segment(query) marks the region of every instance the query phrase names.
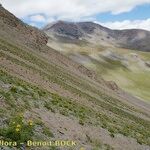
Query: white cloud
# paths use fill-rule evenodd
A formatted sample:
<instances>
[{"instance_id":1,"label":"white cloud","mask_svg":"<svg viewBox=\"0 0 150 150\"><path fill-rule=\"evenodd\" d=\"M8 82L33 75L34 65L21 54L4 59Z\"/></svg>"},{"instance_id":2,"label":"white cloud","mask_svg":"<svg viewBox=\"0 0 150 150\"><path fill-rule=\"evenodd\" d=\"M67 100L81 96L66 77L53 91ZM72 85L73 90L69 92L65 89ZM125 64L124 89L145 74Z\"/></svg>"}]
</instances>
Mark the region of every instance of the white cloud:
<instances>
[{"instance_id":1,"label":"white cloud","mask_svg":"<svg viewBox=\"0 0 150 150\"><path fill-rule=\"evenodd\" d=\"M43 14L49 18L50 17L54 17L54 16L60 19L78 19L84 17L90 17L96 14L106 12L110 12L114 14L122 13L123 12L127 12L131 10L135 7L142 4L146 3L150 3L150 0L54 0L36 0L38 1L32 0L1 0L3 5L9 10L17 16L21 18L26 17L33 14Z\"/></svg>"},{"instance_id":2,"label":"white cloud","mask_svg":"<svg viewBox=\"0 0 150 150\"><path fill-rule=\"evenodd\" d=\"M150 30L150 17L149 19L143 20L136 20L132 21L128 20L121 21L120 22L118 21L112 22L100 23L100 22L98 23L109 28L114 29L141 29Z\"/></svg>"},{"instance_id":3,"label":"white cloud","mask_svg":"<svg viewBox=\"0 0 150 150\"><path fill-rule=\"evenodd\" d=\"M46 22L46 18L42 15L32 15L34 16L30 16L30 21L35 22Z\"/></svg>"},{"instance_id":4,"label":"white cloud","mask_svg":"<svg viewBox=\"0 0 150 150\"><path fill-rule=\"evenodd\" d=\"M41 22L44 24L58 20L82 21L89 20L95 20L94 17L97 13L98 14L106 12L109 12L113 14L117 14L130 11L137 6L144 4L150 4L150 0L36 0L38 1L32 0L1 0L2 5L7 9L18 17L21 18L28 18L33 25L38 24L36 23ZM121 22L109 22L102 25L115 29L134 28L139 28L146 29L150 30L150 21L148 18L147 20L143 20L131 21L126 20Z\"/></svg>"}]
</instances>

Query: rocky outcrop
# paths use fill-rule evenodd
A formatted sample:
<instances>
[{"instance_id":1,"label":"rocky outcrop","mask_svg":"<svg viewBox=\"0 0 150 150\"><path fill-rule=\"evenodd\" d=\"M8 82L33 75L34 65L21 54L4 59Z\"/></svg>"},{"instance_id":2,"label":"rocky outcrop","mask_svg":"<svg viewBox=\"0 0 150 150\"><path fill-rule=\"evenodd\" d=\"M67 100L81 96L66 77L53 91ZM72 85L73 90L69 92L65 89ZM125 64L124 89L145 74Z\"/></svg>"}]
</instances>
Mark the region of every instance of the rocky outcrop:
<instances>
[{"instance_id":1,"label":"rocky outcrop","mask_svg":"<svg viewBox=\"0 0 150 150\"><path fill-rule=\"evenodd\" d=\"M45 27L44 30L47 31L52 29L53 31L54 32L59 35L60 35L74 39L78 39L83 36L83 34L81 30L79 30L79 29L76 25L75 23L63 22L64 21L59 21L55 24L51 25L51 24Z\"/></svg>"},{"instance_id":2,"label":"rocky outcrop","mask_svg":"<svg viewBox=\"0 0 150 150\"><path fill-rule=\"evenodd\" d=\"M12 32L11 33L11 35L18 40L19 40L16 35L18 34L22 36L18 36L21 37L20 42L24 42L22 41L26 42L22 44L26 44L27 46L39 48L42 46L47 44L48 38L45 34L36 28L30 26L24 23L9 12L1 6L0 7L0 28L6 28L8 29L4 31ZM3 34L5 33L0 33ZM6 32L5 34L7 34Z\"/></svg>"},{"instance_id":3,"label":"rocky outcrop","mask_svg":"<svg viewBox=\"0 0 150 150\"><path fill-rule=\"evenodd\" d=\"M150 61L146 61L148 62L145 62L146 66L150 68Z\"/></svg>"},{"instance_id":4,"label":"rocky outcrop","mask_svg":"<svg viewBox=\"0 0 150 150\"><path fill-rule=\"evenodd\" d=\"M106 81L106 83L107 87L114 91L120 90L119 89L119 88L117 84L113 81Z\"/></svg>"},{"instance_id":5,"label":"rocky outcrop","mask_svg":"<svg viewBox=\"0 0 150 150\"><path fill-rule=\"evenodd\" d=\"M92 71L88 69L81 65L80 64L77 68L78 71L79 69L79 73L80 72L86 76L92 79L96 79L96 74Z\"/></svg>"}]
</instances>

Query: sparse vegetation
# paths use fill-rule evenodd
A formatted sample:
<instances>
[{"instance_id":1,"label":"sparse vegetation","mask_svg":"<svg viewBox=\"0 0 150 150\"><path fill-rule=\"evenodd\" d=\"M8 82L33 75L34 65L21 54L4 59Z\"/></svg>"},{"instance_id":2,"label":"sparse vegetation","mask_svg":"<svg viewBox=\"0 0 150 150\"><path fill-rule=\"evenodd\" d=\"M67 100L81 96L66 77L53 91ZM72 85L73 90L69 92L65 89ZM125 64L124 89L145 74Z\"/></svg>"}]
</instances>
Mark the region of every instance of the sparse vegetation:
<instances>
[{"instance_id":1,"label":"sparse vegetation","mask_svg":"<svg viewBox=\"0 0 150 150\"><path fill-rule=\"evenodd\" d=\"M54 137L53 133L50 131L50 129L44 126L43 129L43 134L44 134L49 137Z\"/></svg>"},{"instance_id":2,"label":"sparse vegetation","mask_svg":"<svg viewBox=\"0 0 150 150\"><path fill-rule=\"evenodd\" d=\"M40 139L44 137L44 139L56 139L64 128L65 132L63 134L69 133L66 137L73 131L65 127L61 127L53 132L55 127L52 121L53 127L47 126L49 117L54 114L60 119L64 118L74 122L77 127L82 129L87 128L105 129L108 133L108 135L111 139L115 138L117 133L136 139L139 144L143 144L150 145L150 123L148 120L149 114L146 112L133 107L123 102L124 95L119 96L114 92L109 90L101 77L95 77L95 73L86 69L82 66L73 62L67 58L63 59L67 61L62 61L63 57L58 53L54 54L52 50L45 46L45 48L33 49L27 44L17 42L17 45L13 40L5 39L1 36L0 41L0 67L1 65L0 74L0 103L2 107L0 109L0 123L3 127L0 127L0 135L3 139L10 140L14 140L18 142L25 142L30 139ZM118 73L119 71L124 73L130 71L119 61L112 61L111 59L103 58L105 63L93 62L96 66L99 65L99 72L107 73L108 71L106 67ZM107 150L111 150L114 148L107 144L99 141L99 138L94 139L86 134L86 142L92 146L94 150L102 149ZM139 82L143 88L142 82L140 79L140 74L135 80L133 74L132 81ZM34 116L35 120L29 120L24 117L29 115ZM90 51L86 52L80 52L80 54L85 56L90 54ZM85 42L79 43L81 47L88 43ZM17 115L21 111L25 116ZM80 139L77 133L76 139ZM43 120L47 120L46 124ZM57 149L52 147L49 149ZM149 81L146 79L145 83ZM144 87L148 88L149 86Z\"/></svg>"},{"instance_id":3,"label":"sparse vegetation","mask_svg":"<svg viewBox=\"0 0 150 150\"><path fill-rule=\"evenodd\" d=\"M19 98L22 94L23 96L22 98L26 96L34 96L29 98L33 100L29 102L31 106L32 101L39 99L39 97L45 101L43 105L49 110L53 112L58 112L63 115L68 116L73 116L79 120L79 124L83 125L86 124L91 124L92 122L92 125L100 126L106 129L110 132L110 135L114 136L114 134L120 133L126 136L130 136L136 138L140 144L141 143L149 144L149 122L137 117L118 108L110 105L106 103L99 102L99 104L97 99L94 100L98 103L96 104L99 105L114 114L113 118L107 114L107 116L106 117L105 113L100 110L98 112L93 109L86 106L84 106L72 100L62 97L57 94L53 94L42 90L42 89L38 88L27 83L14 77L15 78L13 78L6 73L2 71L1 72L1 79L5 84L11 82L11 85L15 84L10 88L8 97L4 95L5 91L1 92L1 93L6 99L10 100L10 95L13 97L11 98L13 102L12 104L15 104L15 99ZM22 109L22 106L17 106L17 105L13 108L17 108L17 110ZM35 98L34 94L39 96Z\"/></svg>"}]
</instances>

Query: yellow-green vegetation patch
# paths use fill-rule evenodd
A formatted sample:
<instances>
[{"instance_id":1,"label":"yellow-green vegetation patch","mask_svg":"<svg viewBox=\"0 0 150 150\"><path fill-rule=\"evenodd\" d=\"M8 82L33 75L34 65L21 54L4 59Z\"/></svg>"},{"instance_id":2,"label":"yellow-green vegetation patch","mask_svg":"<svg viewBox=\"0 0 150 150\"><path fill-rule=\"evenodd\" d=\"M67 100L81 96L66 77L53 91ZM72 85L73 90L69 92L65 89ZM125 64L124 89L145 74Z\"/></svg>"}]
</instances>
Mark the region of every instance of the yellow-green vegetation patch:
<instances>
[{"instance_id":1,"label":"yellow-green vegetation patch","mask_svg":"<svg viewBox=\"0 0 150 150\"><path fill-rule=\"evenodd\" d=\"M4 137L5 139L5 140L9 141L13 141L17 142L18 147L21 144L19 143L24 143L28 141L28 140L32 140L33 133L34 127L34 125L32 121L30 120L24 120L23 116L22 115L18 115L10 119L7 126L2 128L0 128L0 136Z\"/></svg>"},{"instance_id":2,"label":"yellow-green vegetation patch","mask_svg":"<svg viewBox=\"0 0 150 150\"><path fill-rule=\"evenodd\" d=\"M32 95L31 99L26 99L26 101L30 101L29 106L32 106L32 102L35 101L39 102L38 101L42 100L44 102L41 105L45 106L46 108L54 113L57 112L63 115L70 117L72 116L79 121L79 124L83 125L87 124L90 125L103 127L109 131L111 136L115 136L113 134L120 133L126 136L132 137L137 139L139 143L150 144L149 138L148 138L150 134L150 125L149 121L147 121L138 117L137 117L130 113L125 111L125 110L118 107L109 102L110 100L111 102L111 97L106 97L108 96L103 95L103 98L105 98L107 102L97 100L97 99L93 97L89 97L89 100L96 102L94 103L102 108L104 108L97 111L91 108L80 104L74 101L64 97L59 96L58 94L54 94L43 90L43 89L30 85L30 84L9 75L5 72L4 71L0 71L1 79L6 85L6 83L10 83L14 86L9 91L12 96L15 105L15 102L18 96L18 93L21 97L21 94L25 96L29 94L31 97ZM20 111L24 105L16 105L16 111ZM105 114L102 110L104 109L108 111L112 113ZM19 89L23 89L28 90L25 92ZM47 129L43 132L47 134ZM6 97L6 100L9 100L9 97ZM11 109L15 109L12 106ZM30 94L27 92L31 92ZM112 114L114 114L113 116L112 118ZM3 90L2 93L3 95ZM36 96L33 95L35 94Z\"/></svg>"}]
</instances>

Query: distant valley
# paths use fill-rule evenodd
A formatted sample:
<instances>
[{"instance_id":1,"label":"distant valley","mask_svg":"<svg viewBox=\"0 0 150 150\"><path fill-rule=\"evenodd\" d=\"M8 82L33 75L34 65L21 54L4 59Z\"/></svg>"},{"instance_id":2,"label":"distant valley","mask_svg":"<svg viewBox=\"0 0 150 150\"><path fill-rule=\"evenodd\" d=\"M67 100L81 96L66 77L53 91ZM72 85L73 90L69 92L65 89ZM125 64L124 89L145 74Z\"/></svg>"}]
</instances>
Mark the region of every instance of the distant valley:
<instances>
[{"instance_id":1,"label":"distant valley","mask_svg":"<svg viewBox=\"0 0 150 150\"><path fill-rule=\"evenodd\" d=\"M68 56L75 61L84 65L89 68L94 70L105 79L114 81L121 87L125 90L146 101L150 101L150 91L149 93L150 85L150 50L150 32L148 31L135 29L125 30L112 30L97 24L90 22L83 22L75 23L60 21L52 24L47 25L43 30L49 37L48 45Z\"/></svg>"}]
</instances>

